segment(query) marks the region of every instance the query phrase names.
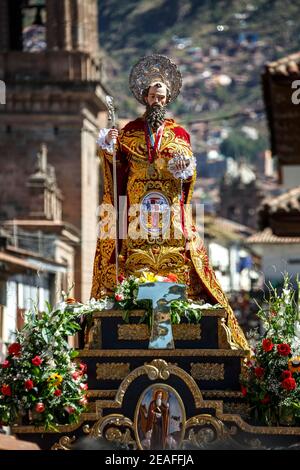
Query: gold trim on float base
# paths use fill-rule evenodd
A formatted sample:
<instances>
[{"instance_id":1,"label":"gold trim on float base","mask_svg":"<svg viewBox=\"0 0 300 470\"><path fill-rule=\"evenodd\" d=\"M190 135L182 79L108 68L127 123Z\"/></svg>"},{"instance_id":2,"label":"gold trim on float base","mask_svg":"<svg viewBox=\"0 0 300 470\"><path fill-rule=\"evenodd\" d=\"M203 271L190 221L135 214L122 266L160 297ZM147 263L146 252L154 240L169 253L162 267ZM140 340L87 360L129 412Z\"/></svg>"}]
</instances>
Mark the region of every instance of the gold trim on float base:
<instances>
[{"instance_id":1,"label":"gold trim on float base","mask_svg":"<svg viewBox=\"0 0 300 470\"><path fill-rule=\"evenodd\" d=\"M129 325L125 324L119 325L121 324L117 325L118 331L118 340L129 340L138 341L149 340L150 336L148 325L144 324L131 324ZM172 325L173 335L174 340L201 340L201 326L198 324L178 324Z\"/></svg>"},{"instance_id":2,"label":"gold trim on float base","mask_svg":"<svg viewBox=\"0 0 300 470\"><path fill-rule=\"evenodd\" d=\"M191 376L197 380L203 380L220 381L224 380L224 364L214 363L192 363L190 364L191 368Z\"/></svg>"},{"instance_id":3,"label":"gold trim on float base","mask_svg":"<svg viewBox=\"0 0 300 470\"><path fill-rule=\"evenodd\" d=\"M229 398L243 398L243 397L242 393L238 391L218 390L202 390L201 392L203 396L204 397ZM91 397L103 398L101 397L108 398L112 398L116 395L118 390L116 389L114 390L88 390L87 392L87 396L93 398Z\"/></svg>"},{"instance_id":4,"label":"gold trim on float base","mask_svg":"<svg viewBox=\"0 0 300 470\"><path fill-rule=\"evenodd\" d=\"M192 357L196 356L203 357L211 357L209 356L218 357L247 357L247 351L239 349L240 350L231 350L209 349L175 349L171 350L159 349L152 350L144 349L135 349L103 350L97 349L99 350L78 350L78 357L140 357L152 357L163 356L168 357L181 356Z\"/></svg>"},{"instance_id":5,"label":"gold trim on float base","mask_svg":"<svg viewBox=\"0 0 300 470\"><path fill-rule=\"evenodd\" d=\"M88 432L91 438L95 438L104 437L110 442L118 441L121 444L132 445L133 449L136 449L136 444L135 440L131 437L130 430L134 436L133 422L130 419L121 414L112 414L107 416L101 417L92 427ZM105 427L110 425L111 424L114 426L108 427L105 431ZM122 430L117 429L121 427ZM124 432L124 430L127 426L127 428Z\"/></svg>"},{"instance_id":6,"label":"gold trim on float base","mask_svg":"<svg viewBox=\"0 0 300 470\"><path fill-rule=\"evenodd\" d=\"M230 414L249 415L250 411L250 405L246 403L236 403L227 402L223 403L223 409L225 413Z\"/></svg>"},{"instance_id":7,"label":"gold trim on float base","mask_svg":"<svg viewBox=\"0 0 300 470\"><path fill-rule=\"evenodd\" d=\"M97 363L96 366L96 379L99 380L121 380L125 378L130 372L130 364L128 363Z\"/></svg>"},{"instance_id":8,"label":"gold trim on float base","mask_svg":"<svg viewBox=\"0 0 300 470\"><path fill-rule=\"evenodd\" d=\"M174 339L177 340L192 340L190 341L196 340L200 340L201 338L201 325L199 324L179 324L177 325L172 325Z\"/></svg>"},{"instance_id":9,"label":"gold trim on float base","mask_svg":"<svg viewBox=\"0 0 300 470\"><path fill-rule=\"evenodd\" d=\"M102 327L101 318L97 317L95 317L91 326L90 327L86 327L85 334L85 342L84 349L89 350L93 350L97 349L102 348Z\"/></svg>"},{"instance_id":10,"label":"gold trim on float base","mask_svg":"<svg viewBox=\"0 0 300 470\"><path fill-rule=\"evenodd\" d=\"M220 398L225 397L238 398L243 398L243 397L242 393L238 391L218 390L202 390L202 395L206 397L220 397Z\"/></svg>"},{"instance_id":11,"label":"gold trim on float base","mask_svg":"<svg viewBox=\"0 0 300 470\"><path fill-rule=\"evenodd\" d=\"M67 436L64 436L59 439L58 443L53 444L51 448L51 450L71 450L72 446L76 439L75 436L71 437Z\"/></svg>"},{"instance_id":12,"label":"gold trim on float base","mask_svg":"<svg viewBox=\"0 0 300 470\"><path fill-rule=\"evenodd\" d=\"M114 317L123 317L124 311L125 310L102 310L104 311L93 312L92 317L93 318L103 318ZM130 310L130 316L143 316L145 312L144 310Z\"/></svg>"},{"instance_id":13,"label":"gold trim on float base","mask_svg":"<svg viewBox=\"0 0 300 470\"><path fill-rule=\"evenodd\" d=\"M300 435L300 427L296 427L292 428L288 426L278 426L274 427L268 426L254 426L247 423L238 415L223 413L218 413L217 411L217 416L220 420L224 420L226 423L230 422L234 422L240 429L246 432L249 432L257 434L285 435Z\"/></svg>"},{"instance_id":14,"label":"gold trim on float base","mask_svg":"<svg viewBox=\"0 0 300 470\"><path fill-rule=\"evenodd\" d=\"M12 435L17 434L26 434L30 433L37 434L35 433L44 434L53 434L69 432L75 431L77 429L86 421L91 420L96 420L99 416L95 413L82 413L80 416L79 421L76 423L64 425L55 425L56 429L51 429L47 430L44 426L24 425L15 425L11 426Z\"/></svg>"},{"instance_id":15,"label":"gold trim on float base","mask_svg":"<svg viewBox=\"0 0 300 470\"><path fill-rule=\"evenodd\" d=\"M86 393L87 396L91 398L95 397L98 398L114 398L117 392L117 388L116 390L88 390Z\"/></svg>"},{"instance_id":16,"label":"gold trim on float base","mask_svg":"<svg viewBox=\"0 0 300 470\"><path fill-rule=\"evenodd\" d=\"M123 310L102 310L104 311L93 312L92 317L101 318L106 317L104 318L111 317L122 317L124 312ZM225 309L221 308L219 309L212 309L202 310L201 312L201 316L203 317L207 316L208 317L215 317L226 318L227 316ZM142 316L145 314L145 310L130 310L129 312L129 316Z\"/></svg>"},{"instance_id":17,"label":"gold trim on float base","mask_svg":"<svg viewBox=\"0 0 300 470\"><path fill-rule=\"evenodd\" d=\"M203 398L198 386L192 377L186 372L175 364L168 363L161 359L154 359L151 363L145 364L133 370L123 381L120 385L116 396L115 401L118 406L122 405L124 396L131 383L138 377L146 374L150 380L156 380L158 379L167 380L170 376L172 374L180 378L187 386L190 390L194 398L196 408L203 406Z\"/></svg>"},{"instance_id":18,"label":"gold trim on float base","mask_svg":"<svg viewBox=\"0 0 300 470\"><path fill-rule=\"evenodd\" d=\"M223 349L227 350L232 348L230 348L230 343L229 343L227 331L225 327L225 318L218 318L218 345L219 349Z\"/></svg>"},{"instance_id":19,"label":"gold trim on float base","mask_svg":"<svg viewBox=\"0 0 300 470\"><path fill-rule=\"evenodd\" d=\"M203 397L211 398L215 397L216 398L244 398L242 392L233 391L227 390L201 390ZM112 398L116 395L118 390L116 389L114 390L88 390L87 392L87 396L93 398L91 397L102 398Z\"/></svg>"},{"instance_id":20,"label":"gold trim on float base","mask_svg":"<svg viewBox=\"0 0 300 470\"><path fill-rule=\"evenodd\" d=\"M215 435L213 440L207 442L212 442L224 439L229 433L224 424L219 420L215 417L208 414L203 413L195 416L189 419L186 423L186 433L187 435L183 442L191 442L193 445L198 446L203 443L206 443L205 438L205 431L207 432L211 426L215 431Z\"/></svg>"},{"instance_id":21,"label":"gold trim on float base","mask_svg":"<svg viewBox=\"0 0 300 470\"><path fill-rule=\"evenodd\" d=\"M118 330L118 340L127 340L127 341L131 340L140 341L145 340L149 340L150 335L148 325L144 324L130 324L132 325L125 324L121 324L123 325L118 324L117 326Z\"/></svg>"}]
</instances>

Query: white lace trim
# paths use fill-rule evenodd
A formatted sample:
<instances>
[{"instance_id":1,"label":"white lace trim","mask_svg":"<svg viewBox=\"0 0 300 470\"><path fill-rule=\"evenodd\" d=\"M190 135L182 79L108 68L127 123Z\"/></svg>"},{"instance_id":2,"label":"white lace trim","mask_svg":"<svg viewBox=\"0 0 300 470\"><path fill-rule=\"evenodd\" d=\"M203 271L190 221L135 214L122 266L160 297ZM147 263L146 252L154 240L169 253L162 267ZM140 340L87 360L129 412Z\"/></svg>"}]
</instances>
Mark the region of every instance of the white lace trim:
<instances>
[{"instance_id":1,"label":"white lace trim","mask_svg":"<svg viewBox=\"0 0 300 470\"><path fill-rule=\"evenodd\" d=\"M96 141L97 145L104 150L105 150L110 153L113 153L113 141L109 144L107 144L106 139L106 137L109 131L109 129L103 128L101 128L98 137Z\"/></svg>"},{"instance_id":2,"label":"white lace trim","mask_svg":"<svg viewBox=\"0 0 300 470\"><path fill-rule=\"evenodd\" d=\"M171 166L173 166L174 165L169 165L169 170L176 179L181 179L185 180L193 176L195 168L196 168L196 160L194 156L192 155L189 159L190 163L188 167L186 169L182 170L177 170Z\"/></svg>"}]
</instances>

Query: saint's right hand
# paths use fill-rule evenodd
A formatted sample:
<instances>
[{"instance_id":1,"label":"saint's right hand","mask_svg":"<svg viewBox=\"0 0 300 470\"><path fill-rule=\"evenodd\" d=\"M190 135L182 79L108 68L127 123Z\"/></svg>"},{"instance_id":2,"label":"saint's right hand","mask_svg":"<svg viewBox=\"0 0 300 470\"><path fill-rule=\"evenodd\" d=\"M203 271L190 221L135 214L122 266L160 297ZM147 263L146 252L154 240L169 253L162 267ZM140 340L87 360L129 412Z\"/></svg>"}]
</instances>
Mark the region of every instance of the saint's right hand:
<instances>
[{"instance_id":1,"label":"saint's right hand","mask_svg":"<svg viewBox=\"0 0 300 470\"><path fill-rule=\"evenodd\" d=\"M110 129L106 136L106 138L105 138L108 144L109 144L113 141L111 140L116 140L118 136L118 130L113 128L111 129Z\"/></svg>"}]
</instances>

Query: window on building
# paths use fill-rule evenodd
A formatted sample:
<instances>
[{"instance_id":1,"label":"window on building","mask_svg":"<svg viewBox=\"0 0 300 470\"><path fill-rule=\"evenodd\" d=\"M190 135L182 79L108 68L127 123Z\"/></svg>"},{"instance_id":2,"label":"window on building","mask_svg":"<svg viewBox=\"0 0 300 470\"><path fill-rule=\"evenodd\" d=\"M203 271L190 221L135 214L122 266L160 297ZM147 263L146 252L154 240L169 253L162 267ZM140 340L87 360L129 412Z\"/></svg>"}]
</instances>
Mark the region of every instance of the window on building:
<instances>
[{"instance_id":1,"label":"window on building","mask_svg":"<svg viewBox=\"0 0 300 470\"><path fill-rule=\"evenodd\" d=\"M21 50L29 52L38 52L46 49L46 9L45 0L10 0L8 3L9 18L10 34L10 48L13 50Z\"/></svg>"}]
</instances>

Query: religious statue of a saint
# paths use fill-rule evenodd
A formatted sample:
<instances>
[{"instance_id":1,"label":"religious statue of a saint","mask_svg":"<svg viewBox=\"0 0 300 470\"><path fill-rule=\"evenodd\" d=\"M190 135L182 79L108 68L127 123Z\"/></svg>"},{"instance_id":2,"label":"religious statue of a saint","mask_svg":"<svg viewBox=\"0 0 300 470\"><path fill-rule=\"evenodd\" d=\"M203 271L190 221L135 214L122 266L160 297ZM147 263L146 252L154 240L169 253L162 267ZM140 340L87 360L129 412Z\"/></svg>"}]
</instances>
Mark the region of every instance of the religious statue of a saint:
<instances>
[{"instance_id":1,"label":"religious statue of a saint","mask_svg":"<svg viewBox=\"0 0 300 470\"><path fill-rule=\"evenodd\" d=\"M160 55L151 55L141 59L132 69L129 80L130 88L137 100L145 106L145 113L125 126L119 133L117 129L101 129L97 143L102 163L104 183L103 206L114 205L114 185L116 185L119 204L117 237L107 236L109 232L108 226L113 217L107 217L107 210L102 211L107 218L98 239L94 263L93 282L91 296L97 299L112 293L116 284L116 252L117 254L119 274L140 276L141 272L147 270L163 276L171 273L177 276L178 282L186 284L188 297L192 299L201 299L212 304L219 303L227 310L227 323L234 342L238 347L247 348L247 342L212 268L202 239L194 226L189 210L196 178L196 164L191 147L189 133L174 120L166 118L166 111L168 104L175 100L180 91L182 81L180 72L175 64L168 58ZM113 157L116 162L116 181L113 181ZM118 231L122 224L122 237Z\"/></svg>"}]
</instances>

